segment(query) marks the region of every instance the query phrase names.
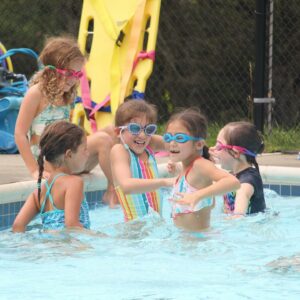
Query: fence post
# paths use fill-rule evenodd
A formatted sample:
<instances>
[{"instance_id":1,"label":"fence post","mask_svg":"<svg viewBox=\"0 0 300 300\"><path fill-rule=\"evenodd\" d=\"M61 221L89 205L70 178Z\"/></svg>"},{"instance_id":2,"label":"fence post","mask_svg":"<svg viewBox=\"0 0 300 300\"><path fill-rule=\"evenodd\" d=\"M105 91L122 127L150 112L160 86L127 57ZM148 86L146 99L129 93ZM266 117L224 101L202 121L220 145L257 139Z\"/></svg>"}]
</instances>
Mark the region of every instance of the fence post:
<instances>
[{"instance_id":1,"label":"fence post","mask_svg":"<svg viewBox=\"0 0 300 300\"><path fill-rule=\"evenodd\" d=\"M256 39L255 54L255 70L254 93L254 98L264 98L265 94L265 59L266 54L265 50L266 38L266 8L267 0L256 0L256 8L255 12L256 18L255 41ZM257 129L263 132L264 126L264 103L254 103L253 106L254 111L253 112L254 124L256 125Z\"/></svg>"}]
</instances>

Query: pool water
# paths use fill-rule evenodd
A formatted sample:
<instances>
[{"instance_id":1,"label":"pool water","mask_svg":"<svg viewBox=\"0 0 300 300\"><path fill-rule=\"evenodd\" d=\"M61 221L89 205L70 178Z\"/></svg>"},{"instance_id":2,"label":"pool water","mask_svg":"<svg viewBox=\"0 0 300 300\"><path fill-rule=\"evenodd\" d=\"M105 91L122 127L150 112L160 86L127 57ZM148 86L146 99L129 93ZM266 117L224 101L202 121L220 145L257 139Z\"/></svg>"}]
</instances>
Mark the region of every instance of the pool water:
<instances>
[{"instance_id":1,"label":"pool water","mask_svg":"<svg viewBox=\"0 0 300 300\"><path fill-rule=\"evenodd\" d=\"M265 190L267 197L267 204L272 210L268 213L242 219L228 220L221 212L221 199L217 200L217 205L212 214L212 228L208 233L198 235L182 232L173 226L168 205L164 206L163 219L153 213L140 221L124 224L121 209L112 210L104 206L90 212L93 229L106 233L109 237L91 236L77 233L52 235L39 232L39 220L34 223L26 234L13 234L8 230L0 232L0 299L133 299L284 299L300 299L300 293L300 197L283 198L269 190Z\"/></svg>"}]
</instances>

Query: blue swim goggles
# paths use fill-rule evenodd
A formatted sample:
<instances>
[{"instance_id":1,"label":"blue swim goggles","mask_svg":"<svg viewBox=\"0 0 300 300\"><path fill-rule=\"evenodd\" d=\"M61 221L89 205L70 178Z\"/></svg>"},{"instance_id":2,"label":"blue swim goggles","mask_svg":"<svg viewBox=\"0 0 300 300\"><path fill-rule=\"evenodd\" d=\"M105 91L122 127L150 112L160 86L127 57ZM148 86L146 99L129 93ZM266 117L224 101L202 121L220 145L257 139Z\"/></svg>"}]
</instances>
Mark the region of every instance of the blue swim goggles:
<instances>
[{"instance_id":1,"label":"blue swim goggles","mask_svg":"<svg viewBox=\"0 0 300 300\"><path fill-rule=\"evenodd\" d=\"M157 125L155 124L147 124L146 126L142 127L140 124L136 123L130 123L128 124L124 126L122 126L118 127L122 130L126 129L133 135L139 135L142 130L144 131L144 132L147 136L151 136L155 134L157 130Z\"/></svg>"},{"instance_id":2,"label":"blue swim goggles","mask_svg":"<svg viewBox=\"0 0 300 300\"><path fill-rule=\"evenodd\" d=\"M196 137L190 136L184 133L178 133L174 135L173 135L170 133L165 133L163 136L163 138L164 142L169 143L172 141L174 141L178 143L185 143L189 141L199 141L204 139L200 137Z\"/></svg>"}]
</instances>

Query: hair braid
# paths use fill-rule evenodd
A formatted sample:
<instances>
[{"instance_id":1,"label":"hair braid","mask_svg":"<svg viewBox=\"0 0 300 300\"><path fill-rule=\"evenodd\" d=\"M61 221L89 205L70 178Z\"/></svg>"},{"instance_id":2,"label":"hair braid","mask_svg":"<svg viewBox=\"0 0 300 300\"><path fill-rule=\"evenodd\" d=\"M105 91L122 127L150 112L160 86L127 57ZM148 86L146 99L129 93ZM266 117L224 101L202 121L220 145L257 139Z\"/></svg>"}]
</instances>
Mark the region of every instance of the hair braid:
<instances>
[{"instance_id":1,"label":"hair braid","mask_svg":"<svg viewBox=\"0 0 300 300\"><path fill-rule=\"evenodd\" d=\"M44 170L44 154L41 152L38 157L38 160L37 160L39 168L39 174L37 182L38 192L38 202L40 203L41 186L42 175Z\"/></svg>"},{"instance_id":2,"label":"hair braid","mask_svg":"<svg viewBox=\"0 0 300 300\"><path fill-rule=\"evenodd\" d=\"M260 174L259 166L257 162L255 157L251 157L251 162L255 167Z\"/></svg>"}]
</instances>

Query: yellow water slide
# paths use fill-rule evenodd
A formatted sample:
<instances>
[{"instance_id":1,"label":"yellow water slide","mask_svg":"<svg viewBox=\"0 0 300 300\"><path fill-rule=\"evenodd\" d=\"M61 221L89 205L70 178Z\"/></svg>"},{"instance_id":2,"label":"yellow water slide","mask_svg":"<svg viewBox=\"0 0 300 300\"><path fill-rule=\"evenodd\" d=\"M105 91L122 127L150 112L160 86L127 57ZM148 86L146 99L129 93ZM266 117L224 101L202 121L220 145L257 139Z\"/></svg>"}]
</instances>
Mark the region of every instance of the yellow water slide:
<instances>
[{"instance_id":1,"label":"yellow water slide","mask_svg":"<svg viewBox=\"0 0 300 300\"><path fill-rule=\"evenodd\" d=\"M87 134L113 123L115 111L126 97L134 93L142 97L146 87L146 83L152 71L154 59L161 0L84 0L83 4L78 41L82 51L87 57L87 62L85 68L85 75L82 80L79 93L81 100L75 104L72 121L84 127ZM88 103L89 97L92 102Z\"/></svg>"},{"instance_id":2,"label":"yellow water slide","mask_svg":"<svg viewBox=\"0 0 300 300\"><path fill-rule=\"evenodd\" d=\"M10 57L8 57L4 60L6 61L7 69L8 71L13 72L13 67L12 62ZM6 53L7 51L4 45L0 42L0 56Z\"/></svg>"}]
</instances>

